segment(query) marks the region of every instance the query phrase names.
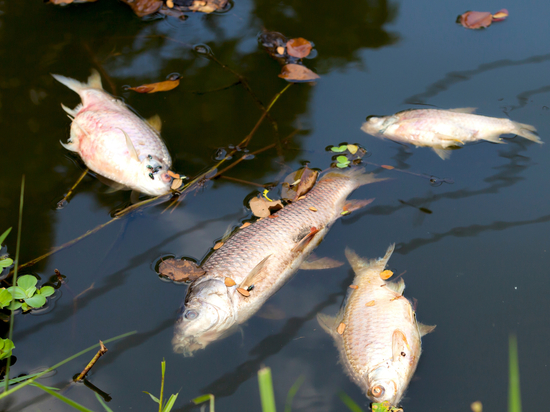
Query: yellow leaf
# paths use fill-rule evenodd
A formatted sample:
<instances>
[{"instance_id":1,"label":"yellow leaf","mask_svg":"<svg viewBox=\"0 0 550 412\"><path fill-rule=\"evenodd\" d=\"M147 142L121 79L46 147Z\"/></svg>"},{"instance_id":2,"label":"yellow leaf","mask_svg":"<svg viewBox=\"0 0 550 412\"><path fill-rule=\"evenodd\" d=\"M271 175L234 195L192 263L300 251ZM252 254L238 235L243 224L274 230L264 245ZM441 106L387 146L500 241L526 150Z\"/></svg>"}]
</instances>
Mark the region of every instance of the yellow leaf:
<instances>
[{"instance_id":1,"label":"yellow leaf","mask_svg":"<svg viewBox=\"0 0 550 412\"><path fill-rule=\"evenodd\" d=\"M347 147L348 151L352 154L355 154L357 152L358 148L358 146L352 144L348 144Z\"/></svg>"}]
</instances>

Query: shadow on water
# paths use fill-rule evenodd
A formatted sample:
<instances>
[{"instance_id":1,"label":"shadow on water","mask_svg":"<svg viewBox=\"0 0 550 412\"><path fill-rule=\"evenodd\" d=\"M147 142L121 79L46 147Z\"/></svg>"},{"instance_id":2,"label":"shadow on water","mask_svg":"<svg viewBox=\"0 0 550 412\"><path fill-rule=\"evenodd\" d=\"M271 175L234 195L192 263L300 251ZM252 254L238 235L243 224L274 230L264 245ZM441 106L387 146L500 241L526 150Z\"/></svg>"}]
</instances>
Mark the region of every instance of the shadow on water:
<instances>
[{"instance_id":1,"label":"shadow on water","mask_svg":"<svg viewBox=\"0 0 550 412\"><path fill-rule=\"evenodd\" d=\"M489 63L480 64L476 69L452 72L447 73L443 79L437 81L426 87L426 91L409 97L404 100L404 104L413 104L426 103L428 99L437 95L455 85L462 82L467 81L480 74L501 68L542 63L550 60L550 54L532 56L525 59L516 60L504 59ZM519 94L518 99L521 102Z\"/></svg>"}]
</instances>

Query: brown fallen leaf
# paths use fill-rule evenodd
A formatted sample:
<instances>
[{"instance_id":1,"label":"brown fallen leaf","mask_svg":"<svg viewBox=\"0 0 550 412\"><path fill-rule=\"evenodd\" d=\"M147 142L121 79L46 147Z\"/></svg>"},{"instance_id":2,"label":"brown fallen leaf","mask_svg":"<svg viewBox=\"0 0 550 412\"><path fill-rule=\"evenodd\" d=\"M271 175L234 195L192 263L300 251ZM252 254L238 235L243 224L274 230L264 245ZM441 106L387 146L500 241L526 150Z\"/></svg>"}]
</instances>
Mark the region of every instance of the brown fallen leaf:
<instances>
[{"instance_id":1,"label":"brown fallen leaf","mask_svg":"<svg viewBox=\"0 0 550 412\"><path fill-rule=\"evenodd\" d=\"M320 78L318 75L306 67L302 65L298 64L287 64L283 66L281 72L278 76L279 77L288 81L297 83L300 82L309 82L314 81Z\"/></svg>"},{"instance_id":2,"label":"brown fallen leaf","mask_svg":"<svg viewBox=\"0 0 550 412\"><path fill-rule=\"evenodd\" d=\"M280 46L276 48L277 53L281 55L284 55L285 51L285 48L281 46Z\"/></svg>"},{"instance_id":3,"label":"brown fallen leaf","mask_svg":"<svg viewBox=\"0 0 550 412\"><path fill-rule=\"evenodd\" d=\"M183 180L181 178L177 178L172 181L171 188L172 190L176 190L180 188L182 185L183 184Z\"/></svg>"},{"instance_id":4,"label":"brown fallen leaf","mask_svg":"<svg viewBox=\"0 0 550 412\"><path fill-rule=\"evenodd\" d=\"M218 242L218 244L217 242L213 248L213 250L216 250L222 247L224 243L222 242Z\"/></svg>"},{"instance_id":5,"label":"brown fallen leaf","mask_svg":"<svg viewBox=\"0 0 550 412\"><path fill-rule=\"evenodd\" d=\"M506 9L502 9L493 15L488 12L469 11L457 17L457 23L462 24L465 28L472 29L477 29L489 27L494 20L496 22L504 20L508 16L508 12Z\"/></svg>"},{"instance_id":6,"label":"brown fallen leaf","mask_svg":"<svg viewBox=\"0 0 550 412\"><path fill-rule=\"evenodd\" d=\"M240 229L243 229L251 225L251 223L249 222L245 222L244 224L240 226Z\"/></svg>"},{"instance_id":7,"label":"brown fallen leaf","mask_svg":"<svg viewBox=\"0 0 550 412\"><path fill-rule=\"evenodd\" d=\"M310 210L314 212L317 212L317 209L314 207L309 207L309 211Z\"/></svg>"},{"instance_id":8,"label":"brown fallen leaf","mask_svg":"<svg viewBox=\"0 0 550 412\"><path fill-rule=\"evenodd\" d=\"M161 82L151 84L147 84L135 87L130 87L126 90L131 90L135 91L139 93L153 93L172 90L178 86L180 82L179 77L173 80L168 80Z\"/></svg>"},{"instance_id":9,"label":"brown fallen leaf","mask_svg":"<svg viewBox=\"0 0 550 412\"><path fill-rule=\"evenodd\" d=\"M370 307L375 306L375 302L376 301L372 300L366 303L367 308L368 307Z\"/></svg>"},{"instance_id":10,"label":"brown fallen leaf","mask_svg":"<svg viewBox=\"0 0 550 412\"><path fill-rule=\"evenodd\" d=\"M172 258L160 262L159 271L160 275L164 276L176 282L194 281L206 273L203 269L198 266L195 262L188 260L183 260Z\"/></svg>"},{"instance_id":11,"label":"brown fallen leaf","mask_svg":"<svg viewBox=\"0 0 550 412\"><path fill-rule=\"evenodd\" d=\"M236 283L232 278L226 277L224 281L224 282L227 287L231 287L235 285Z\"/></svg>"},{"instance_id":12,"label":"brown fallen leaf","mask_svg":"<svg viewBox=\"0 0 550 412\"><path fill-rule=\"evenodd\" d=\"M211 13L218 10L222 10L228 5L228 0L201 0L185 1L181 1L175 0L175 4L183 3L181 7L183 11L196 11L206 13Z\"/></svg>"},{"instance_id":13,"label":"brown fallen leaf","mask_svg":"<svg viewBox=\"0 0 550 412\"><path fill-rule=\"evenodd\" d=\"M350 285L349 288L357 290L359 287L358 285Z\"/></svg>"},{"instance_id":14,"label":"brown fallen leaf","mask_svg":"<svg viewBox=\"0 0 550 412\"><path fill-rule=\"evenodd\" d=\"M337 333L341 335L344 333L346 327L346 323L345 325L343 322L339 324L337 328Z\"/></svg>"},{"instance_id":15,"label":"brown fallen leaf","mask_svg":"<svg viewBox=\"0 0 550 412\"><path fill-rule=\"evenodd\" d=\"M272 201L268 201L264 198L255 197L251 199L249 204L252 211L254 215L261 218L263 217L267 217L271 215L271 210L275 211L283 208L283 204L280 200Z\"/></svg>"},{"instance_id":16,"label":"brown fallen leaf","mask_svg":"<svg viewBox=\"0 0 550 412\"><path fill-rule=\"evenodd\" d=\"M134 12L138 17L143 17L157 12L163 5L163 0L121 0L130 6Z\"/></svg>"},{"instance_id":17,"label":"brown fallen leaf","mask_svg":"<svg viewBox=\"0 0 550 412\"><path fill-rule=\"evenodd\" d=\"M394 273L390 270L385 270L380 273L380 275L381 279L386 280L392 277Z\"/></svg>"},{"instance_id":18,"label":"brown fallen leaf","mask_svg":"<svg viewBox=\"0 0 550 412\"><path fill-rule=\"evenodd\" d=\"M296 38L288 41L286 45L287 47L287 53L292 56L299 58L303 58L308 56L312 49L312 44L304 38Z\"/></svg>"},{"instance_id":19,"label":"brown fallen leaf","mask_svg":"<svg viewBox=\"0 0 550 412\"><path fill-rule=\"evenodd\" d=\"M318 176L318 172L311 169L306 165L304 168L301 168L285 177L284 181L282 184L281 198L287 201L294 201L302 199L306 193L308 193L315 184Z\"/></svg>"},{"instance_id":20,"label":"brown fallen leaf","mask_svg":"<svg viewBox=\"0 0 550 412\"><path fill-rule=\"evenodd\" d=\"M237 288L237 291L242 295L246 297L249 297L250 295L249 291L248 291L245 289L241 288Z\"/></svg>"},{"instance_id":21,"label":"brown fallen leaf","mask_svg":"<svg viewBox=\"0 0 550 412\"><path fill-rule=\"evenodd\" d=\"M394 169L394 167L390 165L381 165L381 167L385 169L390 170Z\"/></svg>"}]
</instances>

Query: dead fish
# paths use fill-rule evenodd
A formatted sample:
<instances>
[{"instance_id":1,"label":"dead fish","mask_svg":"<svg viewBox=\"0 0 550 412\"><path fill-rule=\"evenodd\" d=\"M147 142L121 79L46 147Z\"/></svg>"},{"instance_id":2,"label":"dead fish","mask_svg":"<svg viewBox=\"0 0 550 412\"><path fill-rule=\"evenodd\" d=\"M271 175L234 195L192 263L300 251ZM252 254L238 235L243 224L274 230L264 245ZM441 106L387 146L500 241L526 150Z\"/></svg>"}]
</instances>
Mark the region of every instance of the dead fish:
<instances>
[{"instance_id":1,"label":"dead fish","mask_svg":"<svg viewBox=\"0 0 550 412\"><path fill-rule=\"evenodd\" d=\"M390 116L379 117L375 116L369 116L361 128L365 132L374 136L405 143L409 143L419 147L431 147L443 159L447 159L450 155L450 148L464 145L465 143L484 140L496 143L504 143L499 136L503 134L515 134L537 143L543 143L535 133L537 129L530 125L520 123L504 118L496 118L472 114L476 108L460 108L447 110L433 109L414 109L402 111Z\"/></svg>"},{"instance_id":2,"label":"dead fish","mask_svg":"<svg viewBox=\"0 0 550 412\"><path fill-rule=\"evenodd\" d=\"M346 249L346 255L356 275L353 282L357 287L350 290L346 301L336 317L318 314L318 322L334 339L340 353L340 359L346 372L374 403L388 401L396 407L402 397L415 370L421 353L421 336L432 331L436 326L427 326L417 322L415 313L411 304L403 295L405 286L402 279L396 282L382 280L381 275L394 249L394 245L390 245L384 257L378 259L368 260L361 259L352 250Z\"/></svg>"},{"instance_id":3,"label":"dead fish","mask_svg":"<svg viewBox=\"0 0 550 412\"><path fill-rule=\"evenodd\" d=\"M63 76L52 74L54 78L80 95L82 102L73 109L62 106L72 120L70 138L67 143L61 143L66 149L78 153L89 169L125 187L153 196L163 195L169 193L172 179L168 172L172 163L171 158L166 147L160 137L160 119L157 115L149 121L145 121L132 112L123 102L110 95L103 90L99 73L94 69L86 84Z\"/></svg>"},{"instance_id":4,"label":"dead fish","mask_svg":"<svg viewBox=\"0 0 550 412\"><path fill-rule=\"evenodd\" d=\"M332 225L341 215L344 210L352 211L368 204L373 200L345 200L356 187L386 179L377 179L373 174L365 174L363 169L351 169L347 172L328 172L304 198L293 203L276 212L274 219L265 218L241 229L232 236L201 265L206 274L190 284L180 315L176 323L174 337L172 342L174 351L189 356L195 351L224 336L251 317L298 269L312 251L321 241ZM225 278L232 278L231 286L226 286ZM317 212L312 212L309 207L315 207Z\"/></svg>"}]
</instances>

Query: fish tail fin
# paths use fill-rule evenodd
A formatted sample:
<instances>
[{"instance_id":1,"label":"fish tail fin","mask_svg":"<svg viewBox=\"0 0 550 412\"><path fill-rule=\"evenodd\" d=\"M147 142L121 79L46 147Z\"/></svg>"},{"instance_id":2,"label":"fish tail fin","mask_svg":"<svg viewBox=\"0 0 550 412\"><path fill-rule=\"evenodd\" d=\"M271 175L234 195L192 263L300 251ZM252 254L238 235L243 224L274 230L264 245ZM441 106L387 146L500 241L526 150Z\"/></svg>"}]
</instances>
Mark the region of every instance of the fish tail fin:
<instances>
[{"instance_id":1,"label":"fish tail fin","mask_svg":"<svg viewBox=\"0 0 550 412\"><path fill-rule=\"evenodd\" d=\"M103 89L100 76L97 70L92 69L92 73L88 80L88 83L83 83L74 79L66 77L61 75L53 74L52 75L55 79L77 93L80 93L81 90L88 88L92 88Z\"/></svg>"},{"instance_id":2,"label":"fish tail fin","mask_svg":"<svg viewBox=\"0 0 550 412\"><path fill-rule=\"evenodd\" d=\"M386 180L390 178L376 178L376 175L373 173L366 173L364 168L358 167L360 168L352 168L347 171L333 171L329 172L323 176L323 180L328 179L343 179L341 178L352 180L355 184L355 188L368 184Z\"/></svg>"},{"instance_id":3,"label":"fish tail fin","mask_svg":"<svg viewBox=\"0 0 550 412\"><path fill-rule=\"evenodd\" d=\"M381 271L384 269L395 248L395 244L391 244L388 248L384 256L380 258L376 259L364 259L358 256L352 249L346 248L345 253L346 257L348 260L354 271L358 277L362 273L367 269L375 269Z\"/></svg>"},{"instance_id":4,"label":"fish tail fin","mask_svg":"<svg viewBox=\"0 0 550 412\"><path fill-rule=\"evenodd\" d=\"M536 129L533 125L524 124L516 122L512 122L514 127L513 133L540 144L544 143L543 142L536 133Z\"/></svg>"}]
</instances>

